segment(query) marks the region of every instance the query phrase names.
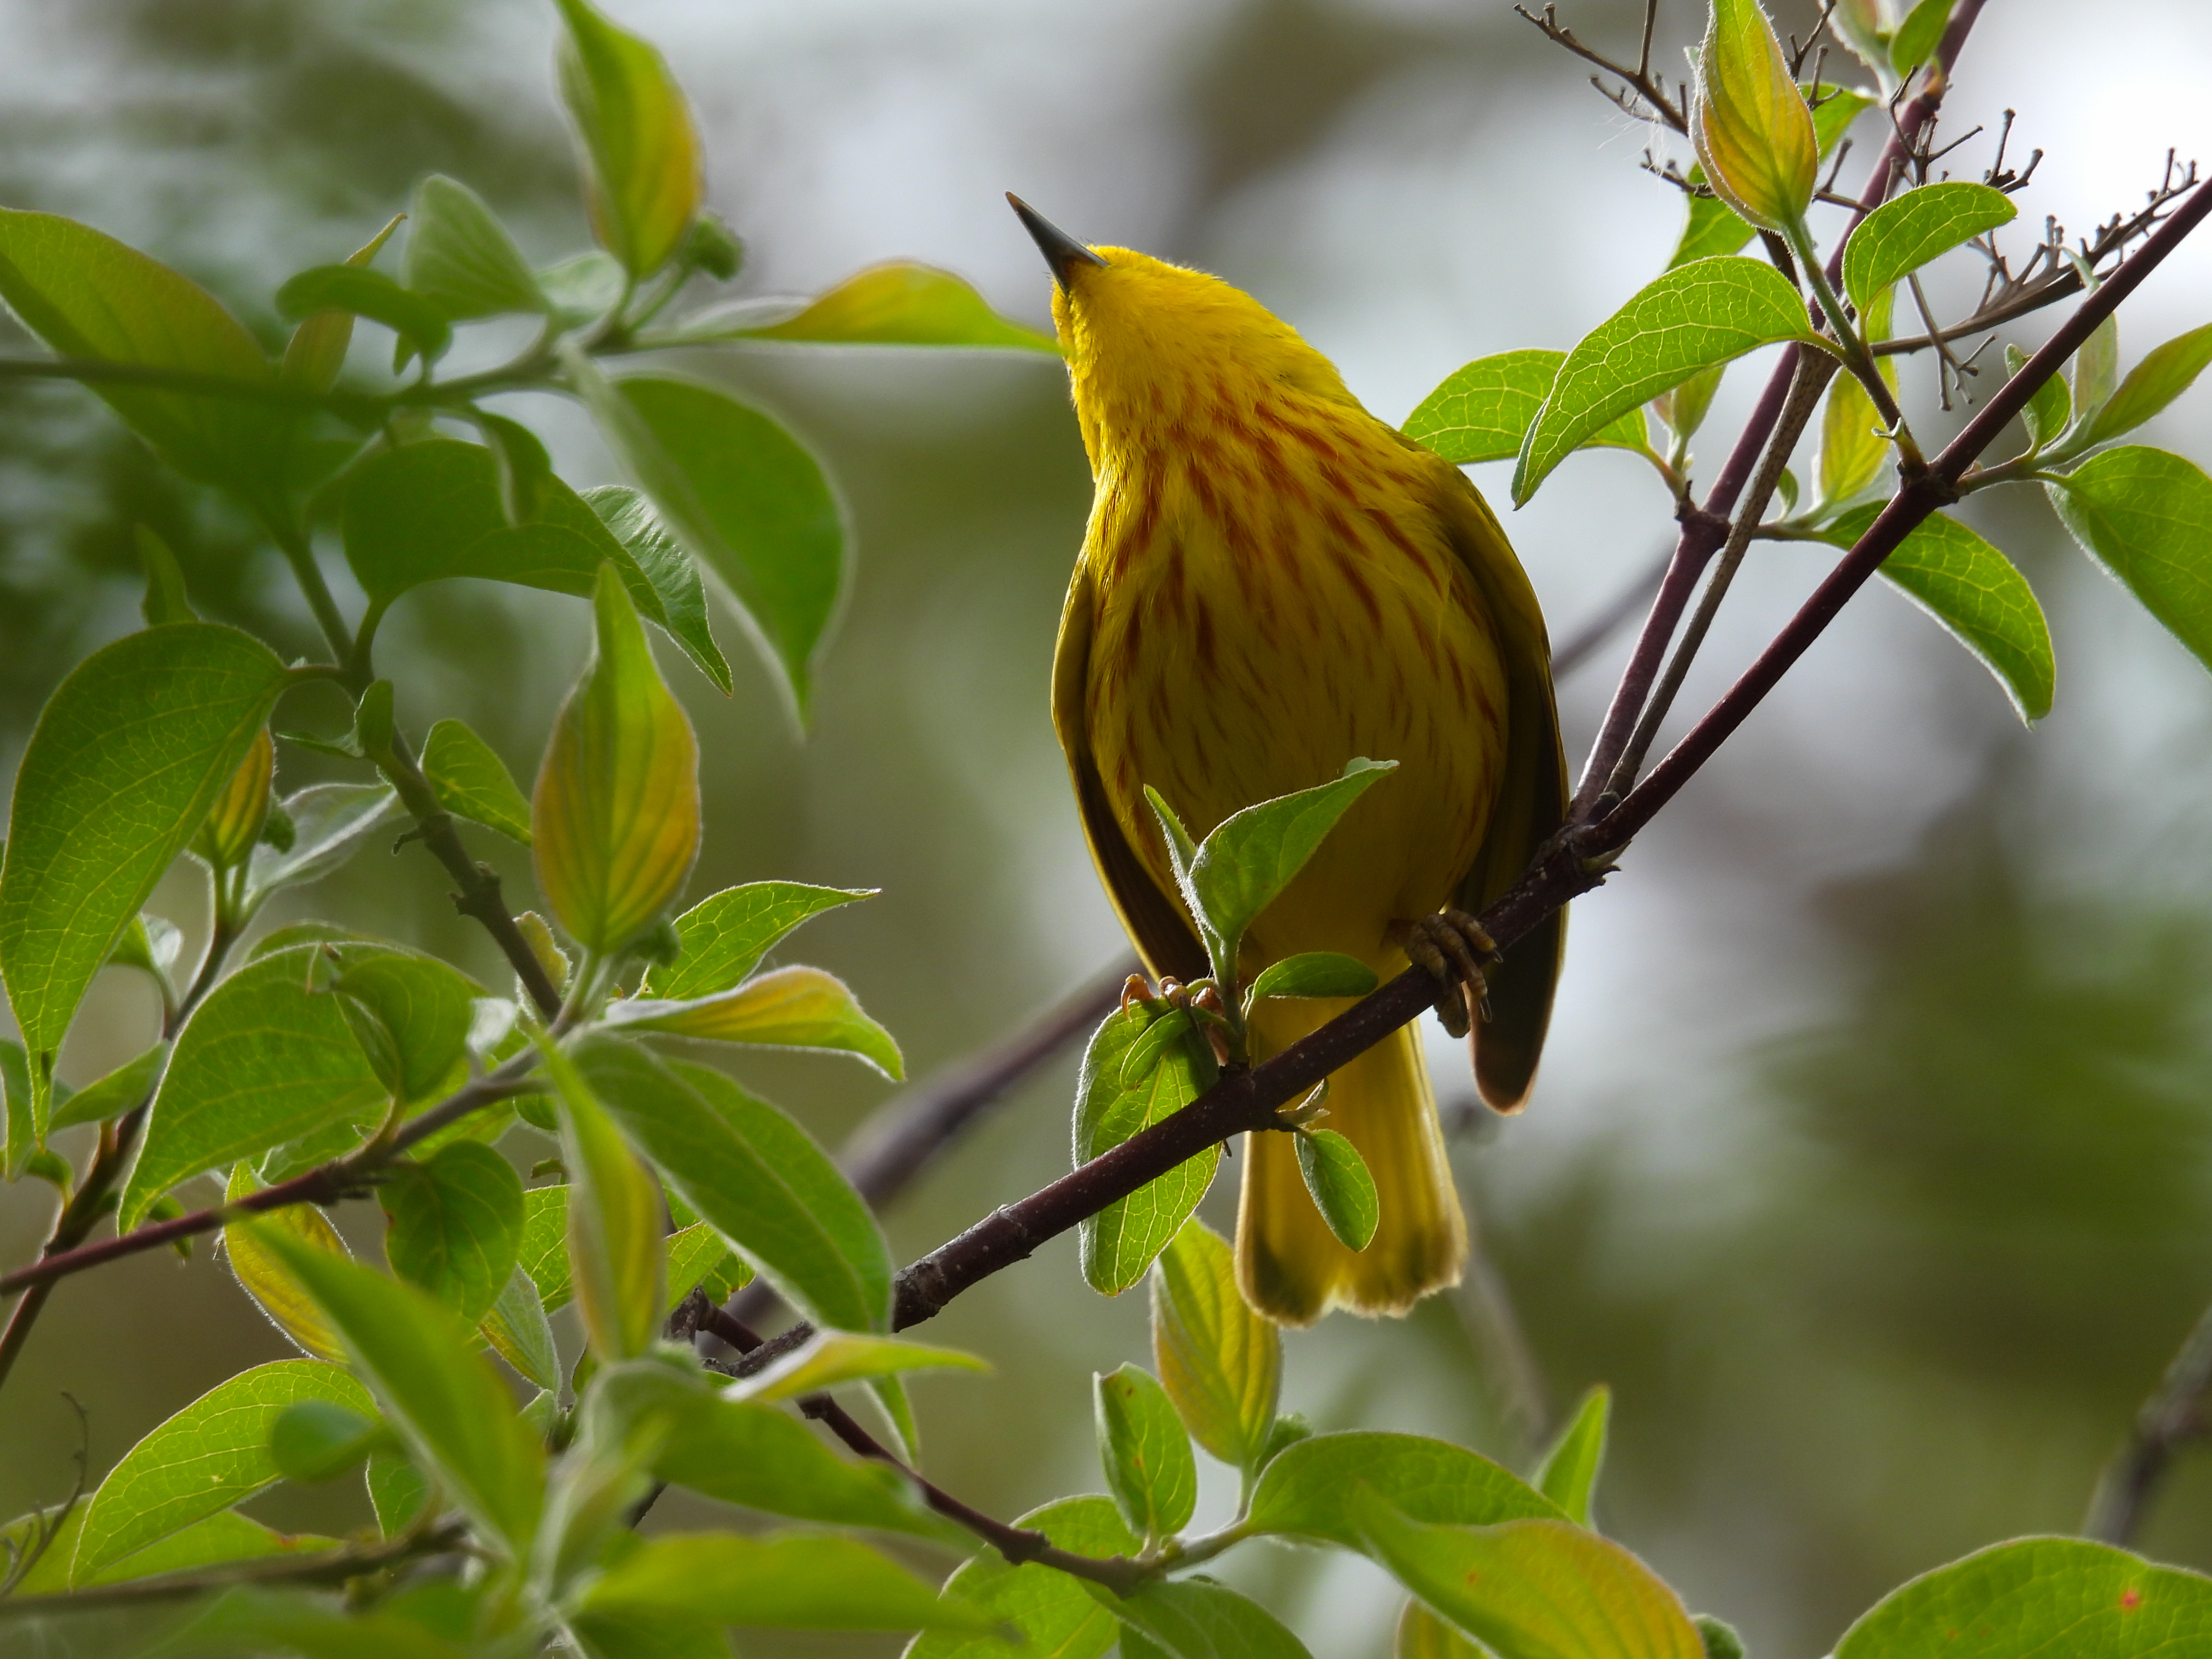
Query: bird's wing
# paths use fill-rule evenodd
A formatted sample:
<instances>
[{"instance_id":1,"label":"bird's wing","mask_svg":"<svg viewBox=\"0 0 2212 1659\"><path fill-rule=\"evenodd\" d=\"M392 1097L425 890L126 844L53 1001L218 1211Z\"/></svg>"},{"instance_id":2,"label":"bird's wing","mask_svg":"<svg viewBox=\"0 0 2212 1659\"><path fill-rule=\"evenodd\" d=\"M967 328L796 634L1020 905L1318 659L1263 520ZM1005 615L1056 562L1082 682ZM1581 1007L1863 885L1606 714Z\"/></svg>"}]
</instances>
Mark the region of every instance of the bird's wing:
<instances>
[{"instance_id":1,"label":"bird's wing","mask_svg":"<svg viewBox=\"0 0 2212 1659\"><path fill-rule=\"evenodd\" d=\"M1079 562L1065 605L1054 657L1052 708L1054 725L1070 769L1087 842L1107 892L1155 979L1168 975L1188 982L1211 971L1202 943L1176 903L1155 882L1128 842L1112 811L1091 752L1087 727L1087 684L1097 592L1087 562Z\"/></svg>"},{"instance_id":2,"label":"bird's wing","mask_svg":"<svg viewBox=\"0 0 2212 1659\"><path fill-rule=\"evenodd\" d=\"M1487 605L1507 678L1509 736L1503 778L1485 839L1456 897L1459 908L1475 913L1508 890L1565 819L1567 780L1551 676L1548 637L1534 593L1502 529L1479 493L1455 468L1441 465L1441 508L1451 544ZM1498 1109L1516 1109L1528 1096L1545 1038L1564 952L1565 920L1562 909L1513 945L1488 977L1490 1018L1480 1023L1473 1039L1475 1077L1485 1100Z\"/></svg>"}]
</instances>

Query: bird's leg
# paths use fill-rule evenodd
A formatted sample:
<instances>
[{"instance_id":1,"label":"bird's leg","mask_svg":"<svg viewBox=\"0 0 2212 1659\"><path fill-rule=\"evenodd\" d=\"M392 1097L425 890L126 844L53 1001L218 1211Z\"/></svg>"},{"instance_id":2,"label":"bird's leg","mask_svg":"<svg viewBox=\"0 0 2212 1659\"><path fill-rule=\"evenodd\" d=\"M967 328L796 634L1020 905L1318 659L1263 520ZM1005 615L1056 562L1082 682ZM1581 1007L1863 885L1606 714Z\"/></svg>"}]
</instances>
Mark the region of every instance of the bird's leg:
<instances>
[{"instance_id":1,"label":"bird's leg","mask_svg":"<svg viewBox=\"0 0 2212 1659\"><path fill-rule=\"evenodd\" d=\"M1435 1006L1448 1032L1456 1038L1468 1036L1473 1016L1489 1017L1483 963L1498 958L1498 946L1472 915L1449 908L1436 914L1391 924L1389 939L1406 951L1408 958L1438 981L1443 988Z\"/></svg>"}]
</instances>

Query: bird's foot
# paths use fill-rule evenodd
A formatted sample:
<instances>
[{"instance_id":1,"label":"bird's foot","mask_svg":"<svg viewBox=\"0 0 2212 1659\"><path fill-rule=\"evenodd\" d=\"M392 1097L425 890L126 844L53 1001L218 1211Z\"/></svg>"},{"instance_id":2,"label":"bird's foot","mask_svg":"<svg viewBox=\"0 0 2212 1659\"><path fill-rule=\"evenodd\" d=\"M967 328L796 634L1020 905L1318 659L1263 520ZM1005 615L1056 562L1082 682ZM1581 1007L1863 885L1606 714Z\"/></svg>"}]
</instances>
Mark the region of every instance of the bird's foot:
<instances>
[{"instance_id":1,"label":"bird's foot","mask_svg":"<svg viewBox=\"0 0 2212 1659\"><path fill-rule=\"evenodd\" d=\"M1448 908L1433 915L1391 925L1390 939L1406 951L1410 960L1438 981L1442 988L1435 1006L1440 1020L1453 1037L1467 1036L1474 1017L1488 1018L1484 963L1496 961L1500 954L1495 943L1472 915Z\"/></svg>"}]
</instances>

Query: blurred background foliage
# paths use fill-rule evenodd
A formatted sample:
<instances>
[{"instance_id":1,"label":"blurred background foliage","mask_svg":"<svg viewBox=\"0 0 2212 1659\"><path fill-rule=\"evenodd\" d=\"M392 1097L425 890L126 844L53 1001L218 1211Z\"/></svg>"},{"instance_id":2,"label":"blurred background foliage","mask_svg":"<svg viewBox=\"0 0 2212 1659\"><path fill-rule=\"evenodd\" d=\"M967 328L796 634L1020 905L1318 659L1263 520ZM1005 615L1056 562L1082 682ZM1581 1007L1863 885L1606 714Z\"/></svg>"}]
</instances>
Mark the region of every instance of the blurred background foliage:
<instances>
[{"instance_id":1,"label":"blurred background foliage","mask_svg":"<svg viewBox=\"0 0 2212 1659\"><path fill-rule=\"evenodd\" d=\"M1816 1652L1886 1587L2001 1535L2076 1527L2100 1467L2212 1288L2211 689L2179 647L2074 556L2045 510L2023 495L1968 510L2043 592L2062 662L2057 712L2025 732L1984 674L1893 592L1871 592L1577 918L1561 1019L1533 1108L1504 1124L1452 1107L1489 1267L1401 1325L1336 1321L1291 1340L1286 1401L1317 1421L1443 1432L1514 1462L1591 1381L1614 1385L1617 1428L1598 1518L1762 1653ZM998 193L1011 185L1077 232L1217 269L1295 321L1389 419L1468 357L1517 345L1568 346L1664 262L1681 206L1634 163L1646 137L1588 92L1581 71L1493 0L635 0L611 9L667 50L708 133L712 200L749 242L742 291L805 291L893 255L958 269L1015 316L1042 319L1047 282ZM693 892L773 875L884 890L809 930L805 953L848 977L925 1076L1039 1009L1121 949L1083 852L1045 709L1052 632L1090 491L1061 380L1043 359L760 349L689 362L779 410L824 454L849 505L860 565L804 744L749 659L727 701L670 654L705 750L708 840ZM273 343L275 282L358 246L432 169L481 191L541 260L585 245L572 155L551 95L552 9L532 0L6 0L0 81L0 201L78 216L198 276ZM272 553L221 503L168 477L89 398L68 387L0 386L0 762L12 769L40 703L75 659L137 623L138 521L176 547L200 608L309 650L312 631ZM2212 46L2212 20L2182 0L2144 0L2125 34L2093 7L2017 0L1984 18L1946 117L1949 137L2017 106L2016 146L2051 152L2023 211L2085 228L2154 182L2166 147L2212 155L2212 115L2185 76ZM205 1252L112 1267L58 1295L15 1380L0 1455L0 1514L64 1492L82 1401L95 1474L159 1419L248 1362L287 1352ZM995 1376L921 1384L931 1474L997 1513L1097 1487L1086 1374L1144 1354L1144 1309L1084 1289L1067 1241L963 1298L928 1335L992 1355ZM586 641L583 606L537 592L447 582L403 605L380 642L407 722L460 714L527 776ZM1509 526L1562 636L1643 567L1666 538L1665 503L1637 462L1587 454ZM1072 1059L1036 1079L940 1164L888 1220L908 1257L1064 1167ZM453 915L428 860L371 854L264 921L315 914L434 946L499 983L489 948ZM1382 1653L1395 1601L1364 1563L1276 1549L1228 1565L1328 1656ZM1824 568L1785 545L1753 559L1691 690L1713 691ZM857 1068L757 1060L741 1069L833 1145L890 1091ZM2212 255L2188 247L2123 316L2126 356L2204 319ZM63 1065L82 1082L136 1052L154 1019L135 986L102 982ZM2151 1554L2212 1567L2212 1456L2183 1465L2142 1540ZM580 418L550 399L516 399L576 484L614 476ZM257 1505L275 1523L339 1528L361 1518L349 1486ZM1625 639L1561 688L1571 748L1591 730ZM46 1188L0 1193L0 1255L20 1261L44 1233ZM2203 461L2212 450L2212 399L2200 388L2146 434ZM1638 8L1577 0L1567 18L1587 40L1631 42ZM1705 437L1719 445L1765 373L1732 375ZM155 908L198 923L192 882L173 876ZM1467 1095L1459 1055L1434 1038L1447 1103ZM488 847L522 902L528 860ZM1662 23L1687 39L1698 10L1682 0ZM323 763L289 750L287 787Z\"/></svg>"}]
</instances>

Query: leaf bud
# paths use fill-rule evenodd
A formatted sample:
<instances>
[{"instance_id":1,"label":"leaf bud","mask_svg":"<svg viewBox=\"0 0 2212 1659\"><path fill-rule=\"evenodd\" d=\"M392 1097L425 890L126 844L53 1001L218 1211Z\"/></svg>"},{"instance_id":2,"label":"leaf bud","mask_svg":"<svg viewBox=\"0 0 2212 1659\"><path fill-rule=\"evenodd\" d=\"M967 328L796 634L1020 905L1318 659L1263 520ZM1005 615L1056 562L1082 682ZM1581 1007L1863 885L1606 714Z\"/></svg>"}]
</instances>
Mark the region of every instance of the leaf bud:
<instances>
[{"instance_id":1,"label":"leaf bud","mask_svg":"<svg viewBox=\"0 0 2212 1659\"><path fill-rule=\"evenodd\" d=\"M1747 222L1766 230L1781 231L1802 221L1817 183L1818 143L1811 113L1771 25L1756 0L1713 0L1708 31L1698 58L1690 119L1691 138L1708 180L1723 200Z\"/></svg>"},{"instance_id":2,"label":"leaf bud","mask_svg":"<svg viewBox=\"0 0 2212 1659\"><path fill-rule=\"evenodd\" d=\"M245 862L262 831L269 809L274 757L271 737L265 726L258 732L240 766L216 799L192 842L192 851L214 869L228 871Z\"/></svg>"}]
</instances>

